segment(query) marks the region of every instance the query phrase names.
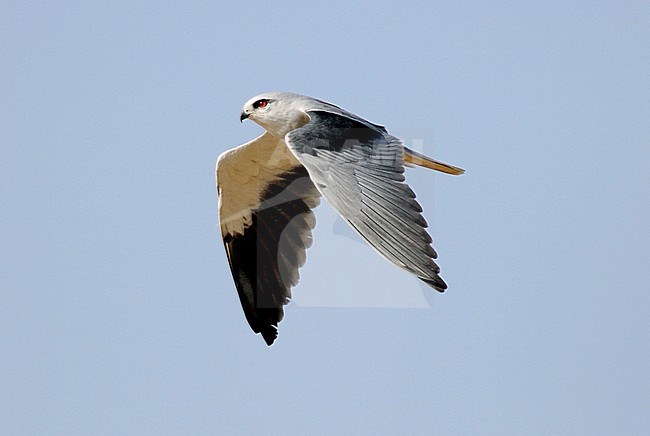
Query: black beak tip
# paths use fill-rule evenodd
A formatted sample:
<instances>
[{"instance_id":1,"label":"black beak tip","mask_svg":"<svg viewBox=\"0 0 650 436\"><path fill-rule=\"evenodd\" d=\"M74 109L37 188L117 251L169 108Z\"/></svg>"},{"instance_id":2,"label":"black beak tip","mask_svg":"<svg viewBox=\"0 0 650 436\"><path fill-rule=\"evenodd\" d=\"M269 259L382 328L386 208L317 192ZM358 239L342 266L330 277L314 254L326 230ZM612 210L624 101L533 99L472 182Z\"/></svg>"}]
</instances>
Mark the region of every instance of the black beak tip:
<instances>
[{"instance_id":1,"label":"black beak tip","mask_svg":"<svg viewBox=\"0 0 650 436\"><path fill-rule=\"evenodd\" d=\"M242 112L240 116L240 122L242 122L249 117L249 114L245 113L247 112Z\"/></svg>"}]
</instances>

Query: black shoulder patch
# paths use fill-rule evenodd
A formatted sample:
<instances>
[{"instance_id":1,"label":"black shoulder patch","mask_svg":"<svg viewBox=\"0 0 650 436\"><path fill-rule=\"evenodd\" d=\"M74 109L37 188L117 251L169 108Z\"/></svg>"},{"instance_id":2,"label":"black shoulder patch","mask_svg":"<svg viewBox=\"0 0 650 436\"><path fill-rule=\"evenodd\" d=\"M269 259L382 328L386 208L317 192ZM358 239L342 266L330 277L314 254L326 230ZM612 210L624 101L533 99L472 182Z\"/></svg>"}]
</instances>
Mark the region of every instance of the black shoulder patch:
<instances>
[{"instance_id":1,"label":"black shoulder patch","mask_svg":"<svg viewBox=\"0 0 650 436\"><path fill-rule=\"evenodd\" d=\"M362 146L371 147L376 142L381 142L385 141L382 131L371 124L366 124L354 119L324 111L308 111L311 121L304 126L289 133L289 138L293 146L297 148L299 152L314 155L318 149L340 152L346 148Z\"/></svg>"}]
</instances>

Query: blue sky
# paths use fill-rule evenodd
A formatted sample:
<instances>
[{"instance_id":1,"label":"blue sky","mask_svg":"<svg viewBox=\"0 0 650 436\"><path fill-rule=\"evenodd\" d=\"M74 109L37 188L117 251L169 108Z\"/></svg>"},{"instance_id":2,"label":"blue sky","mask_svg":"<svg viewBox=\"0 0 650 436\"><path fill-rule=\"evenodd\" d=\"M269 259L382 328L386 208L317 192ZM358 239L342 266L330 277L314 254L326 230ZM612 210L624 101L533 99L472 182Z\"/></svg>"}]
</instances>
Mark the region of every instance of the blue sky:
<instances>
[{"instance_id":1,"label":"blue sky","mask_svg":"<svg viewBox=\"0 0 650 436\"><path fill-rule=\"evenodd\" d=\"M646 2L332 2L328 4L232 2L44 2L4 1L0 6L0 126L0 244L0 433L7 434L608 434L640 433L650 425L649 326L650 106L650 8ZM429 221L448 293L438 295L391 266L349 234L325 203L319 207L315 241L274 346L269 348L247 326L231 279L218 229L214 166L218 154L261 133L259 126L237 121L242 104L252 96L268 90L292 91L325 99L389 128L390 132L439 159L465 168L468 174L456 178L415 168L407 174Z\"/></svg>"}]
</instances>

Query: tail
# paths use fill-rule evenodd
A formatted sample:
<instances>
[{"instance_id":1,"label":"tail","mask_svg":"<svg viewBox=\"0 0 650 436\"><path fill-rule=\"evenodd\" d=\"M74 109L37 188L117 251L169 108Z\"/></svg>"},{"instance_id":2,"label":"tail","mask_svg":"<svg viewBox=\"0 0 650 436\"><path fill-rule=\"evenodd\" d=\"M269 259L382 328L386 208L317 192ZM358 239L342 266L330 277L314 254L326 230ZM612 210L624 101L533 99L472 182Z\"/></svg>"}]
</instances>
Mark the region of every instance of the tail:
<instances>
[{"instance_id":1,"label":"tail","mask_svg":"<svg viewBox=\"0 0 650 436\"><path fill-rule=\"evenodd\" d=\"M404 160L405 164L416 165L435 170L448 174L455 175L460 175L464 173L464 169L440 162L426 156L404 146Z\"/></svg>"}]
</instances>

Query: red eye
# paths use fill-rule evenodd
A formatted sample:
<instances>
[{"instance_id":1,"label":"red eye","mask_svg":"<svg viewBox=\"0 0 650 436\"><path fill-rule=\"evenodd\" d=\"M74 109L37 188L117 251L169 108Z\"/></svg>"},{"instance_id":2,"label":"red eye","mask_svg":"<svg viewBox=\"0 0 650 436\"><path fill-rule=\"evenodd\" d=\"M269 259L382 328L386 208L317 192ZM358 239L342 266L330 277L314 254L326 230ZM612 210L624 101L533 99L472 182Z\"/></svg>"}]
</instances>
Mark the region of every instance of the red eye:
<instances>
[{"instance_id":1,"label":"red eye","mask_svg":"<svg viewBox=\"0 0 650 436\"><path fill-rule=\"evenodd\" d=\"M269 101L270 100L265 99L261 99L256 101L253 103L253 108L256 109L260 108L264 108L268 105Z\"/></svg>"}]
</instances>

